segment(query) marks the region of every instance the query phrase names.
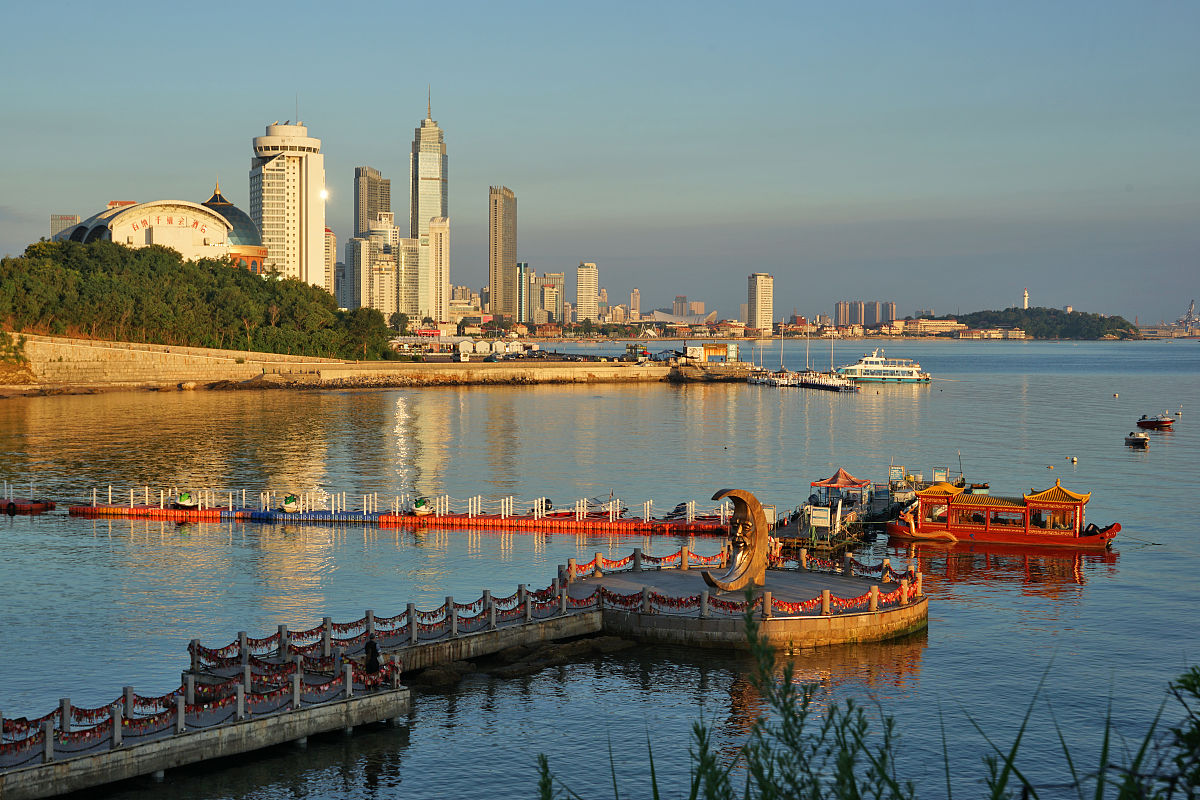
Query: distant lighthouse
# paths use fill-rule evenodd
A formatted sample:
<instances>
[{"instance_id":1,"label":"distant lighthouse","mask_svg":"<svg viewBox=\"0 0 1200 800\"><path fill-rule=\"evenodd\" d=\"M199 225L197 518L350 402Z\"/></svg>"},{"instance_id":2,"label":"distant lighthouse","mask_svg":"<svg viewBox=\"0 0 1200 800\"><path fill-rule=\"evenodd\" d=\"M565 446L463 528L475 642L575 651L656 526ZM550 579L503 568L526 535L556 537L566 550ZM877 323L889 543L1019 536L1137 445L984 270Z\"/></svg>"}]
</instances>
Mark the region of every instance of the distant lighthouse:
<instances>
[{"instance_id":1,"label":"distant lighthouse","mask_svg":"<svg viewBox=\"0 0 1200 800\"><path fill-rule=\"evenodd\" d=\"M1029 293L1026 287L1023 292L1023 309L1029 309Z\"/></svg>"}]
</instances>

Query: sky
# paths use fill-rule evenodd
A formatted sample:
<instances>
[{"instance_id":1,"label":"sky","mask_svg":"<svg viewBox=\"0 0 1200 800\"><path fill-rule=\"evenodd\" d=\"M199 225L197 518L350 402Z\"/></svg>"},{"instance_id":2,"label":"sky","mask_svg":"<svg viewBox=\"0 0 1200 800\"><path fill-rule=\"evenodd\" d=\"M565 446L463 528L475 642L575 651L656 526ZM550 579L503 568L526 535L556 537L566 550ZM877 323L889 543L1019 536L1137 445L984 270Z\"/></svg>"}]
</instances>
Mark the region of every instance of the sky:
<instances>
[{"instance_id":1,"label":"sky","mask_svg":"<svg viewBox=\"0 0 1200 800\"><path fill-rule=\"evenodd\" d=\"M3 4L0 93L0 255L15 255L48 232L50 213L95 214L111 199L205 201L218 178L226 197L247 212L251 140L274 120L301 119L322 142L328 191L327 220L342 248L351 231L353 167L371 165L391 179L396 219L407 220L408 153L429 92L449 153L452 284L487 285L487 187L505 184L518 195L518 257L538 273L564 271L572 294L575 265L594 261L613 305L640 288L643 309L668 306L681 293L728 318L737 317L751 271L775 275L775 315L831 313L836 300L892 300L901 316L926 308L941 314L1017 306L1027 286L1032 304L1119 315L1145 323L1176 319L1200 290L1200 2L949 2L623 3L254 4L234 3L98 5L68 2Z\"/></svg>"}]
</instances>

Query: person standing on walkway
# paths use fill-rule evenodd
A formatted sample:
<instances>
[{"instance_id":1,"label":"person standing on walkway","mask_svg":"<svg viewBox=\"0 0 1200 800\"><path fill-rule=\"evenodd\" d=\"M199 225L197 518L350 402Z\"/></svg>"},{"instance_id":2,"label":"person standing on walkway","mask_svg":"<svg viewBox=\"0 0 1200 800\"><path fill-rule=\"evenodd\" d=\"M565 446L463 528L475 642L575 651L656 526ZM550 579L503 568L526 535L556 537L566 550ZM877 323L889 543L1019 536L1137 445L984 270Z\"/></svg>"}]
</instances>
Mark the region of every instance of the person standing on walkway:
<instances>
[{"instance_id":1,"label":"person standing on walkway","mask_svg":"<svg viewBox=\"0 0 1200 800\"><path fill-rule=\"evenodd\" d=\"M364 666L367 673L373 674L379 672L381 666L379 656L379 649L375 639L374 634L371 634L368 638L365 648L365 662Z\"/></svg>"}]
</instances>

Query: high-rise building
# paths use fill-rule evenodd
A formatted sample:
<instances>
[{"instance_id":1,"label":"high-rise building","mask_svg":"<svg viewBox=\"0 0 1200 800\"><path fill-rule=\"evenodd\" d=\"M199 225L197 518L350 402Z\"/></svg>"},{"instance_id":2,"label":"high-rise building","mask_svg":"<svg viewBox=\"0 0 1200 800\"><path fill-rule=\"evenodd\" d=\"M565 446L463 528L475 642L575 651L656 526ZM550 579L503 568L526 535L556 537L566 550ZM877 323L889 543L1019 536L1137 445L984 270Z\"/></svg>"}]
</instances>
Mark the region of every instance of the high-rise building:
<instances>
[{"instance_id":1,"label":"high-rise building","mask_svg":"<svg viewBox=\"0 0 1200 800\"><path fill-rule=\"evenodd\" d=\"M637 321L640 317L640 290L636 287L631 290L629 307L630 311L630 318Z\"/></svg>"},{"instance_id":2,"label":"high-rise building","mask_svg":"<svg viewBox=\"0 0 1200 800\"><path fill-rule=\"evenodd\" d=\"M864 326L877 326L883 322L882 310L883 304L878 301L867 301L864 306L864 318L863 322Z\"/></svg>"},{"instance_id":3,"label":"high-rise building","mask_svg":"<svg viewBox=\"0 0 1200 800\"><path fill-rule=\"evenodd\" d=\"M52 238L65 229L80 225L80 215L58 214L52 214L50 217L50 237Z\"/></svg>"},{"instance_id":4,"label":"high-rise building","mask_svg":"<svg viewBox=\"0 0 1200 800\"><path fill-rule=\"evenodd\" d=\"M896 302L888 301L882 304L882 322L888 323L896 321Z\"/></svg>"},{"instance_id":5,"label":"high-rise building","mask_svg":"<svg viewBox=\"0 0 1200 800\"><path fill-rule=\"evenodd\" d=\"M835 304L835 311L833 317L833 322L836 327L842 327L850 324L850 305L848 301L837 301Z\"/></svg>"},{"instance_id":6,"label":"high-rise building","mask_svg":"<svg viewBox=\"0 0 1200 800\"><path fill-rule=\"evenodd\" d=\"M688 306L688 315L698 315L702 316L706 314L704 301L689 301Z\"/></svg>"},{"instance_id":7,"label":"high-rise building","mask_svg":"<svg viewBox=\"0 0 1200 800\"><path fill-rule=\"evenodd\" d=\"M401 310L399 303L401 291L398 264L400 237L400 230L394 223L394 215L389 212L381 212L376 220L368 223L368 229L365 236L352 238L347 244L347 266L348 280L352 285L351 307L368 307L378 309L386 319L393 313Z\"/></svg>"},{"instance_id":8,"label":"high-rise building","mask_svg":"<svg viewBox=\"0 0 1200 800\"><path fill-rule=\"evenodd\" d=\"M449 320L449 303L451 287L449 274L450 266L450 219L446 217L436 217L430 220L428 234L420 239L422 246L428 241L428 262L427 273L422 276L422 291L426 293L419 311L422 318L429 316L436 322L444 322ZM426 260L419 257L423 268Z\"/></svg>"},{"instance_id":9,"label":"high-rise building","mask_svg":"<svg viewBox=\"0 0 1200 800\"><path fill-rule=\"evenodd\" d=\"M410 237L416 238L429 232L430 219L449 216L448 199L448 160L443 131L431 117L431 104L427 108L427 116L415 130L410 159Z\"/></svg>"},{"instance_id":10,"label":"high-rise building","mask_svg":"<svg viewBox=\"0 0 1200 800\"><path fill-rule=\"evenodd\" d=\"M865 305L863 301L851 301L849 304L849 324L854 325L864 325L864 309Z\"/></svg>"},{"instance_id":11,"label":"high-rise building","mask_svg":"<svg viewBox=\"0 0 1200 800\"><path fill-rule=\"evenodd\" d=\"M369 223L377 220L380 212L388 213L392 212L390 193L390 180L383 178L379 171L369 166L355 167L353 192L354 198L354 236L359 237L366 235Z\"/></svg>"},{"instance_id":12,"label":"high-rise building","mask_svg":"<svg viewBox=\"0 0 1200 800\"><path fill-rule=\"evenodd\" d=\"M324 288L331 294L335 294L335 269L337 250L337 242L336 235L328 226L325 230L325 284Z\"/></svg>"},{"instance_id":13,"label":"high-rise building","mask_svg":"<svg viewBox=\"0 0 1200 800\"><path fill-rule=\"evenodd\" d=\"M547 273L533 279L530 299L532 307L531 314L531 321L535 324L555 323L561 325L565 320L565 273Z\"/></svg>"},{"instance_id":14,"label":"high-rise building","mask_svg":"<svg viewBox=\"0 0 1200 800\"><path fill-rule=\"evenodd\" d=\"M264 268L321 287L326 288L325 225L325 177L323 156L320 151L321 140L308 136L307 127L299 123L276 123L266 126L265 135L253 138L253 152L250 174L250 217L261 232L262 241L268 252Z\"/></svg>"},{"instance_id":15,"label":"high-rise building","mask_svg":"<svg viewBox=\"0 0 1200 800\"><path fill-rule=\"evenodd\" d=\"M530 308L531 302L530 291L533 276L530 272L528 262L517 262L514 270L515 274L514 288L516 293L514 318L516 322L526 323L530 322Z\"/></svg>"},{"instance_id":16,"label":"high-rise building","mask_svg":"<svg viewBox=\"0 0 1200 800\"><path fill-rule=\"evenodd\" d=\"M492 314L506 315L516 319L520 314L517 297L518 289L516 284L517 274L513 268L517 261L517 201L514 193L505 186L492 186L489 190L489 284Z\"/></svg>"},{"instance_id":17,"label":"high-rise building","mask_svg":"<svg viewBox=\"0 0 1200 800\"><path fill-rule=\"evenodd\" d=\"M773 331L773 276L766 273L753 273L748 276L747 312L748 311L746 323L747 327L769 332Z\"/></svg>"},{"instance_id":18,"label":"high-rise building","mask_svg":"<svg viewBox=\"0 0 1200 800\"><path fill-rule=\"evenodd\" d=\"M598 317L598 268L596 264L591 262L581 262L577 269L576 314L577 321L581 323L586 320L596 321Z\"/></svg>"},{"instance_id":19,"label":"high-rise building","mask_svg":"<svg viewBox=\"0 0 1200 800\"><path fill-rule=\"evenodd\" d=\"M673 316L686 316L688 313L688 300L686 296L682 295L679 295L674 298L672 309Z\"/></svg>"},{"instance_id":20,"label":"high-rise building","mask_svg":"<svg viewBox=\"0 0 1200 800\"><path fill-rule=\"evenodd\" d=\"M354 293L349 287L349 278L345 261L339 261L335 263L335 295L337 304L339 308L347 309L352 307L346 298Z\"/></svg>"}]
</instances>

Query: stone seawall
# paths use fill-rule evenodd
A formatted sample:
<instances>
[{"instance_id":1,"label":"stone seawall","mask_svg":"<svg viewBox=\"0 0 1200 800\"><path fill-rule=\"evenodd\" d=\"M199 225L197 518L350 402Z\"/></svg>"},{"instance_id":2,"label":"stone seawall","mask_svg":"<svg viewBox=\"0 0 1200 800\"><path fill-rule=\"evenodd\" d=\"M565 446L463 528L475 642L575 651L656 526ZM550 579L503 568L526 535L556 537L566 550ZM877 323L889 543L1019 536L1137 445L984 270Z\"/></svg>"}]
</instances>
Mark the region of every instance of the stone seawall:
<instances>
[{"instance_id":1,"label":"stone seawall","mask_svg":"<svg viewBox=\"0 0 1200 800\"><path fill-rule=\"evenodd\" d=\"M42 390L68 387L82 389L157 388L194 384L196 388L348 388L559 383L652 382L665 380L670 369L664 365L609 362L504 361L492 363L358 362L253 352L101 341L9 333L13 340L23 339L24 364L5 364L0 371L0 385L17 390Z\"/></svg>"}]
</instances>

